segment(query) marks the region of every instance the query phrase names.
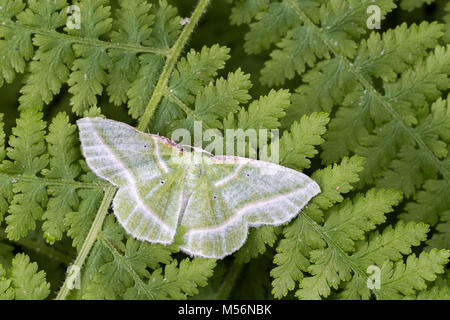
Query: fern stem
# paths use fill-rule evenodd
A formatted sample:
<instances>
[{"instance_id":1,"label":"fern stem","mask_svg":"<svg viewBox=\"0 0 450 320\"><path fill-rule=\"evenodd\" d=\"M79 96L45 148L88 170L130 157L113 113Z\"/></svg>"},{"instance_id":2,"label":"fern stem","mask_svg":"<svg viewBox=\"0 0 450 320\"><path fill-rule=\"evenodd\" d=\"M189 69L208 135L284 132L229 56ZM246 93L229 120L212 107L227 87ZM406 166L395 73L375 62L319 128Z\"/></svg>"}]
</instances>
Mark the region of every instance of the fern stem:
<instances>
[{"instance_id":1,"label":"fern stem","mask_svg":"<svg viewBox=\"0 0 450 320\"><path fill-rule=\"evenodd\" d=\"M228 299L232 291L244 268L244 264L234 261L233 264L228 272L224 281L223 281L216 294L216 299L220 300L224 300Z\"/></svg>"},{"instance_id":2,"label":"fern stem","mask_svg":"<svg viewBox=\"0 0 450 320\"><path fill-rule=\"evenodd\" d=\"M0 23L5 23L2 27L7 27L14 30L19 30L36 34L42 35L48 37L70 42L72 43L86 45L86 46L101 47L107 49L118 49L128 51L133 51L141 53L150 53L167 56L170 52L166 49L155 48L137 45L128 44L124 43L117 43L93 39L84 38L62 33L55 31L41 29L19 24L6 20L7 21L0 20Z\"/></svg>"},{"instance_id":3,"label":"fern stem","mask_svg":"<svg viewBox=\"0 0 450 320\"><path fill-rule=\"evenodd\" d=\"M37 183L42 185L51 186L62 186L71 187L77 189L97 189L111 186L107 183L99 180L97 183L87 183L75 181L69 181L48 179L39 177L30 177L18 175L12 175L8 174L0 173L0 178L3 180L9 180L14 182L12 183L18 182L22 182Z\"/></svg>"},{"instance_id":4,"label":"fern stem","mask_svg":"<svg viewBox=\"0 0 450 320\"><path fill-rule=\"evenodd\" d=\"M139 123L138 129L142 131L146 130L153 115L162 98L166 92L169 80L181 53L204 12L211 1L212 0L200 0L193 13L188 24L184 28L179 37L171 49L166 62L148 105Z\"/></svg>"},{"instance_id":5,"label":"fern stem","mask_svg":"<svg viewBox=\"0 0 450 320\"><path fill-rule=\"evenodd\" d=\"M111 186L106 188L104 196L94 221L78 255L72 267L75 266L81 269L92 247L96 241L103 224L105 218L114 196L116 192L116 188ZM68 277L66 277L65 281L58 294L55 300L64 300L70 291L69 282L73 280Z\"/></svg>"},{"instance_id":6,"label":"fern stem","mask_svg":"<svg viewBox=\"0 0 450 320\"><path fill-rule=\"evenodd\" d=\"M321 40L325 44L335 57L339 58L344 65L353 75L374 99L376 99L393 118L398 124L417 144L426 154L435 168L439 171L445 180L450 179L450 173L447 169L426 144L421 137L417 135L413 128L412 128L406 124L400 114L397 113L393 107L371 84L358 70L346 57L338 53L325 34L324 35L314 23L293 0L285 0L285 2L300 18Z\"/></svg>"}]
</instances>

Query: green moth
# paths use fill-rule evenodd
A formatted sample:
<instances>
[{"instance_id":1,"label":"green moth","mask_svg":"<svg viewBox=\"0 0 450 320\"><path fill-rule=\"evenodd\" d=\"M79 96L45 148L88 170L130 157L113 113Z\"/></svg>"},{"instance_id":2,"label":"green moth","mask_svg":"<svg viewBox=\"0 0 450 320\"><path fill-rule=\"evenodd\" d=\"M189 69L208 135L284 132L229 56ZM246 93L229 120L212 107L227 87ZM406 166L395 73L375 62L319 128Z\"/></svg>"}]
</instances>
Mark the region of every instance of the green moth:
<instances>
[{"instance_id":1,"label":"green moth","mask_svg":"<svg viewBox=\"0 0 450 320\"><path fill-rule=\"evenodd\" d=\"M215 156L202 154L199 161L180 161L180 159L191 159L195 151L187 151L168 138L142 132L126 124L100 118L84 118L77 121L79 128L83 154L89 167L99 176L118 187L113 203L114 212L118 220L128 233L138 239L154 243L169 244L173 241L178 226L183 226L186 231L181 250L191 255L214 258L222 258L239 249L246 241L249 226L278 225L288 222L299 213L311 198L320 192L319 186L307 176L299 172L273 163L233 156ZM275 174L266 174L270 170Z\"/></svg>"}]
</instances>

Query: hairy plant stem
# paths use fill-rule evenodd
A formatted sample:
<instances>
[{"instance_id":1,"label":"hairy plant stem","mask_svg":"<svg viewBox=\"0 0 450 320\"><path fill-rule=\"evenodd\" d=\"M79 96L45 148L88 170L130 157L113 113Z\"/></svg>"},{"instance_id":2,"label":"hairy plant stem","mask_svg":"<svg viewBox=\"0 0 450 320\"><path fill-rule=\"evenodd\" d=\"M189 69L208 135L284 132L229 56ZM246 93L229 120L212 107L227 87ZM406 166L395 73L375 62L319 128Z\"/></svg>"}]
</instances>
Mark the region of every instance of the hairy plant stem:
<instances>
[{"instance_id":1,"label":"hairy plant stem","mask_svg":"<svg viewBox=\"0 0 450 320\"><path fill-rule=\"evenodd\" d=\"M104 196L101 204L97 212L95 219L85 240L82 246L74 263L71 267L77 267L79 271L82 267L92 247L96 241L99 233L100 232L105 218L114 196L116 192L116 187L111 186L106 188ZM72 279L68 276L67 276L64 283L59 292L55 300L64 300L70 291L71 290L70 286Z\"/></svg>"},{"instance_id":2,"label":"hairy plant stem","mask_svg":"<svg viewBox=\"0 0 450 320\"><path fill-rule=\"evenodd\" d=\"M138 129L142 131L146 130L155 111L166 92L171 75L186 44L204 12L211 1L212 0L200 0L193 13L188 24L184 28L174 45L171 49L160 77L147 107L139 122Z\"/></svg>"},{"instance_id":3,"label":"hairy plant stem","mask_svg":"<svg viewBox=\"0 0 450 320\"><path fill-rule=\"evenodd\" d=\"M74 181L68 181L53 179L49 179L40 177L26 176L14 174L10 174L0 173L0 179L10 180L13 183L20 182L33 183L37 183L42 185L51 186L60 186L69 187L77 189L101 189L110 186L110 184L104 181L99 180L98 182L89 183Z\"/></svg>"}]
</instances>

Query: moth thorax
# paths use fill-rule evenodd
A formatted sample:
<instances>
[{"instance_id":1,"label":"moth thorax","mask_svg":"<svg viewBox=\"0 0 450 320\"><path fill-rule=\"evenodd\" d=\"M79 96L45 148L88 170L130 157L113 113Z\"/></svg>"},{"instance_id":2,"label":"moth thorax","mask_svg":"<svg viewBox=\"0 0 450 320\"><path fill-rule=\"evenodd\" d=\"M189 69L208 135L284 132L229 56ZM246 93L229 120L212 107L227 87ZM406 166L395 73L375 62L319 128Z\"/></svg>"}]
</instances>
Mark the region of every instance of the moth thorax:
<instances>
[{"instance_id":1,"label":"moth thorax","mask_svg":"<svg viewBox=\"0 0 450 320\"><path fill-rule=\"evenodd\" d=\"M185 180L188 185L195 185L198 181L199 178L202 174L202 166L198 164L191 164L187 166L186 171Z\"/></svg>"}]
</instances>

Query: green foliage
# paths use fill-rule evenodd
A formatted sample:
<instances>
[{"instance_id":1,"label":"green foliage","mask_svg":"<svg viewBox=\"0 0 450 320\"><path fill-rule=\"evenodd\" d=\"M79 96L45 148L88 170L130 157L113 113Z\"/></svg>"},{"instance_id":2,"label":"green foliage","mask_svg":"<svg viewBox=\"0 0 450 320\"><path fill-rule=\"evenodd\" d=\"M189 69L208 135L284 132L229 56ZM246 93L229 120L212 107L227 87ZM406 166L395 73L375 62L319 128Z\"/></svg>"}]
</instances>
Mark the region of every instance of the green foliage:
<instances>
[{"instance_id":1,"label":"green foliage","mask_svg":"<svg viewBox=\"0 0 450 320\"><path fill-rule=\"evenodd\" d=\"M81 167L77 160L80 158L76 133L76 127L68 122L68 117L64 114L58 114L49 128L49 132L46 139L48 146L48 152L50 156L50 170L41 172L48 179L57 179L72 182L80 175ZM43 216L45 221L42 228L48 241L53 242L61 239L64 231L66 231L63 221L65 216L74 210L72 209L80 204L76 188L65 186L52 186L47 189L51 196L48 201L47 209Z\"/></svg>"},{"instance_id":2,"label":"green foliage","mask_svg":"<svg viewBox=\"0 0 450 320\"><path fill-rule=\"evenodd\" d=\"M230 17L231 23L236 25L240 25L244 23L250 23L252 19L256 16L257 13L267 8L269 4L270 0L252 0L246 1L240 0L236 1L235 5L232 9ZM228 0L231 2L234 0Z\"/></svg>"},{"instance_id":3,"label":"green foliage","mask_svg":"<svg viewBox=\"0 0 450 320\"><path fill-rule=\"evenodd\" d=\"M6 204L6 234L9 240L18 240L27 236L29 230L34 230L38 221L43 220L42 229L42 236L51 244L63 239L65 232L73 241L73 246L81 250L103 198L105 183L98 180L88 169L81 159L76 126L69 123L68 116L61 112L53 119L46 133L46 125L42 119L42 114L31 109L23 112L11 136L7 155L10 160L4 160L0 168L2 175L8 183L6 193L10 195L3 200ZM92 278L79 294L82 299L112 299L116 298L135 299L151 299L178 298L196 294L198 285L206 285L206 279L211 275L216 261L204 259L183 260L179 263L170 256L177 251L181 239L171 246L153 245L139 242L125 235L114 219L110 216L88 262L87 270L83 277ZM15 298L45 298L49 293L48 285L43 282L43 272L34 275L37 264L28 265L29 260L18 256L12 260L12 280L2 285L5 297ZM10 285L13 289L25 286L26 296L19 293L11 295ZM167 265L162 272L160 264ZM151 274L146 268L153 269Z\"/></svg>"},{"instance_id":4,"label":"green foliage","mask_svg":"<svg viewBox=\"0 0 450 320\"><path fill-rule=\"evenodd\" d=\"M414 9L421 7L425 4L430 4L436 1L434 0L402 0L400 4L400 7L405 10L411 11Z\"/></svg>"},{"instance_id":5,"label":"green foliage","mask_svg":"<svg viewBox=\"0 0 450 320\"><path fill-rule=\"evenodd\" d=\"M280 141L280 163L285 166L301 171L310 167L310 160L307 158L313 158L318 152L315 146L321 145L324 141L322 135L327 131L326 126L329 121L328 115L325 113L313 113L309 116L302 116L299 123L295 122L291 125L290 130L284 133Z\"/></svg>"},{"instance_id":6,"label":"green foliage","mask_svg":"<svg viewBox=\"0 0 450 320\"><path fill-rule=\"evenodd\" d=\"M270 56L261 72L261 83L270 86L284 84L286 80L297 79L299 84L283 125L288 126L295 117L311 111L324 111L333 113L320 156L327 165L352 154L359 154L367 159L356 187L393 188L402 191L406 197L405 211L399 216L406 221L426 222L437 229L427 242L431 248L448 248L449 230L448 226L450 161L448 157L449 129L448 97L450 66L448 39L443 33L447 27L437 23L424 21L418 24L401 24L391 29L385 29L381 20L382 32L370 31L365 26L367 15L365 10L371 1L333 1L307 6L308 2L287 0L273 3L257 9L246 22L250 27L246 40L246 52L253 54L269 49ZM300 297L316 298L320 295L329 295L329 285L338 288L339 281L349 278L344 267L336 268L337 275L327 279L318 278L301 280L303 276L298 267L291 275L280 281L276 295L281 296L294 286L294 280L300 280L300 292L309 291ZM264 19L278 19L282 15L287 22L283 34L271 29L264 23ZM327 273L318 266L308 270L304 252L292 266L301 266L307 271L321 275ZM405 1L400 1L400 8L409 11L435 1ZM384 16L395 8L393 1L376 1ZM353 294L341 294L345 297L369 298L370 294ZM253 35L263 28L270 35L258 38ZM325 252L310 258L320 261L327 258ZM313 282L319 289L312 293ZM391 297L396 297L395 293L387 293ZM345 9L346 15L340 12Z\"/></svg>"},{"instance_id":7,"label":"green foliage","mask_svg":"<svg viewBox=\"0 0 450 320\"><path fill-rule=\"evenodd\" d=\"M417 290L422 290L426 288L426 284L425 281L432 281L436 279L436 273L442 273L444 270L443 266L448 262L449 252L438 251L436 248L429 252L422 252L418 258L414 255L409 256L405 263L401 261L394 264L390 263L385 263L381 269L381 278L384 279L387 298L393 299L397 299L405 295L412 294Z\"/></svg>"},{"instance_id":8,"label":"green foliage","mask_svg":"<svg viewBox=\"0 0 450 320\"><path fill-rule=\"evenodd\" d=\"M241 103L246 103L251 98L248 93L248 89L251 87L250 76L244 74L240 69L233 73L228 74L227 79L217 79L215 83L211 83L207 86L198 90L199 93L196 97L193 110L189 110L186 115L186 119L174 121L175 126L179 128L193 128L193 121L201 121L206 128L220 128L220 123L217 118L221 118L230 113L232 114L237 111Z\"/></svg>"},{"instance_id":9,"label":"green foliage","mask_svg":"<svg viewBox=\"0 0 450 320\"><path fill-rule=\"evenodd\" d=\"M98 259L90 258L87 273L83 276L90 279L82 299L169 299L185 299L190 295L198 293L197 286L206 286L207 278L211 276L216 261L207 259L184 259L178 263L171 255L178 251L178 247L183 239L179 236L173 245L168 246L154 245L140 242L130 238L124 239L123 231L119 229L112 219L108 219L101 238L101 246L94 248L95 258L102 257ZM163 269L159 264L166 265Z\"/></svg>"},{"instance_id":10,"label":"green foliage","mask_svg":"<svg viewBox=\"0 0 450 320\"><path fill-rule=\"evenodd\" d=\"M275 297L280 298L286 295L288 291L293 290L295 286L295 282L303 278L303 271L310 265L307 256L307 252L316 246L319 242L323 244L318 234L309 228L305 228L306 221L304 217L310 217L303 214L283 230L283 237L278 246L274 261L277 266L271 272L273 279L273 293ZM322 192L309 204L307 209L320 221L322 214L321 208L330 208L334 203L343 201L342 193L350 192L351 187L351 183L357 181L357 173L362 170L363 159L359 158L352 159L344 159L342 163L333 167L329 167L316 172L312 178L321 185Z\"/></svg>"},{"instance_id":11,"label":"green foliage","mask_svg":"<svg viewBox=\"0 0 450 320\"><path fill-rule=\"evenodd\" d=\"M271 3L266 12L262 12L256 16L256 21L250 25L250 30L246 38L246 49L248 53L259 53L263 48L267 48L273 43L278 48L271 52L270 57L261 73L261 80L264 84L273 85L279 85L284 83L286 79L291 79L297 74L303 74L308 66L315 66L318 59L330 58L330 51L337 51L347 57L354 57L356 46L354 39L366 32L366 10L371 0L364 1L330 1L320 7L320 1L284 1L280 3L275 2ZM378 1L377 4L384 14L390 11L395 7L392 1ZM274 20L282 22L287 21L280 30L264 20ZM304 14L311 20L303 21L298 18ZM313 22L320 25L320 34L317 29ZM327 37L329 44L323 42L322 37ZM264 33L265 37L255 37L259 33ZM344 14L349 11L352 14Z\"/></svg>"},{"instance_id":12,"label":"green foliage","mask_svg":"<svg viewBox=\"0 0 450 320\"><path fill-rule=\"evenodd\" d=\"M73 112L80 115L91 106L97 104L98 96L102 94L105 86L112 103L120 104L131 100L129 113L138 118L148 102L153 87L157 80L156 74L160 71L163 63L165 52L174 42L181 26L175 8L162 1L157 5L150 5L145 0L122 1L114 13L117 20L113 23L109 1L81 0L75 3L81 10L81 29L70 29L66 27L68 3L64 0L38 2L30 1L26 4L21 0L14 1L2 0L0 6L8 10L3 10L0 17L2 24L0 31L0 54L6 62L1 66L0 83L13 81L17 74L26 72L25 83L21 90L20 110L37 107L41 109L52 101L55 95L59 94L63 85L67 84L72 95L71 102ZM145 97L140 93L148 91ZM25 69L29 63L29 70ZM65 32L60 32L63 27Z\"/></svg>"},{"instance_id":13,"label":"green foliage","mask_svg":"<svg viewBox=\"0 0 450 320\"><path fill-rule=\"evenodd\" d=\"M48 155L45 154L46 148L44 141L45 130L45 123L41 120L42 114L31 110L23 113L12 133L9 140L10 147L7 150L7 155L10 160L4 160L0 166L0 171L3 173L13 174L13 176L20 176L21 179L33 179L29 182L25 182L18 179L12 178L5 182L6 187L10 189L14 194L9 209L10 214L5 218L8 225L6 229L8 236L11 240L17 240L27 235L29 230L34 230L36 226L36 220L41 219L43 214L43 206L45 206L48 200L45 184L40 183L34 179L39 175L40 171L46 167L48 163Z\"/></svg>"},{"instance_id":14,"label":"green foliage","mask_svg":"<svg viewBox=\"0 0 450 320\"><path fill-rule=\"evenodd\" d=\"M409 299L432 300L446 300L450 299L450 292L448 284L449 284L449 274L447 270L446 274L439 276L432 287L428 290L423 292L420 294L416 296L411 296L407 298Z\"/></svg>"},{"instance_id":15,"label":"green foliage","mask_svg":"<svg viewBox=\"0 0 450 320\"><path fill-rule=\"evenodd\" d=\"M48 104L53 98L53 96L59 93L63 84L68 80L71 65L75 58L70 42L66 41L57 42L54 38L39 34L32 38L33 44L38 49L33 53L31 47L28 58L34 56L29 67L30 72L27 76L25 83L21 90L22 95L19 100L23 109ZM17 16L17 20L22 24L37 28L44 26L46 31L53 32L66 24L67 17L63 9L66 5L65 1L46 1L43 9L40 3L36 1L30 3L28 8L22 13ZM29 40L31 39L31 33L27 29L16 30Z\"/></svg>"},{"instance_id":16,"label":"green foliage","mask_svg":"<svg viewBox=\"0 0 450 320\"><path fill-rule=\"evenodd\" d=\"M374 4L371 0L232 0L214 3L205 10L210 0L193 1L81 0L73 3L81 8L81 29L68 29L67 0L0 0L0 265L0 299L194 299L198 298L269 299L450 299L450 274L447 267L450 245L450 99L448 95L450 70L450 4L427 0L376 0L382 12L381 30L367 29L367 7ZM245 245L233 256L221 261L189 257L178 251L183 239L182 231L169 246L136 241L114 219L111 203L116 189L90 172L81 154L75 120L83 116L107 116L168 137L178 128L193 130L194 121L202 121L203 129L215 129L224 134L226 129L280 129L279 141L267 139L262 147L274 151L279 143L279 164L309 174L321 186L321 191L294 220L284 225L251 228ZM367 287L371 265L381 270L380 289ZM435 2L437 10L433 16L424 17L424 7ZM191 12L194 2L198 4L189 21L181 18ZM249 145L249 151L258 151L258 146Z\"/></svg>"},{"instance_id":17,"label":"green foliage","mask_svg":"<svg viewBox=\"0 0 450 320\"><path fill-rule=\"evenodd\" d=\"M384 214L392 210L392 206L397 204L400 199L399 194L382 190L377 192L372 189L364 195L359 194L352 200L348 199L341 204L332 208L327 212L328 217L322 227L323 233L334 240L333 245L329 245L324 251L323 248L313 250L310 254L310 260L314 263L309 266L308 270L312 275L303 279L296 294L300 299L312 299L317 298L321 295L328 296L330 292L329 288L338 286L341 280L349 280L351 271L358 272L358 268L349 266L342 251L346 252L350 252L354 250L354 241L363 238L365 232L373 230L375 226L384 222L385 218Z\"/></svg>"},{"instance_id":18,"label":"green foliage","mask_svg":"<svg viewBox=\"0 0 450 320\"><path fill-rule=\"evenodd\" d=\"M0 300L41 300L46 298L50 292L50 286L45 279L45 271L39 271L36 262L30 263L30 258L24 254L17 254L12 261L12 267L6 272L1 265L0 268Z\"/></svg>"},{"instance_id":19,"label":"green foliage","mask_svg":"<svg viewBox=\"0 0 450 320\"><path fill-rule=\"evenodd\" d=\"M234 74L230 74L227 80L223 79L218 79L215 85L210 81L216 76L218 71L224 68L226 62L230 57L228 48L215 45L210 48L205 47L199 52L192 50L185 57L181 58L169 83L168 90L171 95L163 98L154 118L150 126L162 134L168 134L173 127L172 124L176 120L180 125L184 125L189 129L192 125L192 121L202 119L201 113L207 110L211 111L210 120L214 123L223 105L219 97L214 96L218 86L220 86L224 89L223 98L227 98L231 105L225 107L233 109L242 102L247 102L249 98L247 93L250 86L249 77L239 70ZM200 91L204 91L203 95L196 100L195 94ZM195 102L195 111L190 110L186 104L192 105ZM208 88L204 87L208 84Z\"/></svg>"}]
</instances>

